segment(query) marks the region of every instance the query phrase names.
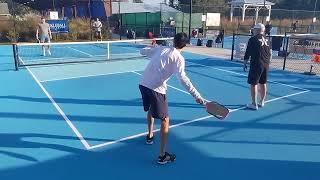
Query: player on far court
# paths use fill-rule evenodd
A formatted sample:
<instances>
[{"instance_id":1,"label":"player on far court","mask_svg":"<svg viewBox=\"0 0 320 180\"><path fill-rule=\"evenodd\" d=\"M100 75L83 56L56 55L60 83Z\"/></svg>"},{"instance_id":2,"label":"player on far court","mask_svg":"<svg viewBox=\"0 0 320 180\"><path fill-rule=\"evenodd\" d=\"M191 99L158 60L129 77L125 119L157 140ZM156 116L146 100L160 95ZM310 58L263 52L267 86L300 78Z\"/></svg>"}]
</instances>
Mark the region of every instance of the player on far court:
<instances>
[{"instance_id":1,"label":"player on far court","mask_svg":"<svg viewBox=\"0 0 320 180\"><path fill-rule=\"evenodd\" d=\"M205 104L204 100L199 93L194 87L185 72L185 60L181 54L182 49L184 48L189 41L188 36L184 33L177 33L174 38L174 47L164 47L160 46L154 47L147 47L141 50L141 54L151 59L143 74L139 87L142 97L144 109L147 113L148 129L148 134L146 138L146 144L153 144L154 135L153 133L154 119L161 119L160 140L160 154L158 158L158 164L164 164L174 161L176 156L167 152L166 151L167 138L169 130L169 125L168 102L166 94L167 87L166 83L174 73L175 73L182 84L195 99L198 104Z\"/></svg>"},{"instance_id":2,"label":"player on far court","mask_svg":"<svg viewBox=\"0 0 320 180\"><path fill-rule=\"evenodd\" d=\"M250 63L250 68L247 82L251 85L251 94L252 102L246 105L249 109L258 110L258 106L263 107L264 105L266 95L267 91L267 78L269 67L271 55L270 47L268 43L268 40L264 37L265 27L263 24L259 23L254 26L253 31L254 36L249 39L247 47L244 58L244 69L247 68L246 64L251 56ZM261 96L259 105L257 102L258 90L258 84L260 84L260 96Z\"/></svg>"},{"instance_id":3,"label":"player on far court","mask_svg":"<svg viewBox=\"0 0 320 180\"><path fill-rule=\"evenodd\" d=\"M100 18L97 18L93 21L92 26L94 32L94 36L97 40L98 42L98 40L102 41L102 31L101 33L102 29L102 24L100 20L98 19Z\"/></svg>"},{"instance_id":4,"label":"player on far court","mask_svg":"<svg viewBox=\"0 0 320 180\"><path fill-rule=\"evenodd\" d=\"M41 43L50 43L50 39L52 39L52 36L49 24L47 23L44 17L41 17L41 21L38 25L36 31L36 39ZM49 56L51 55L50 48L50 46L48 45L46 46L42 46L43 56L46 56L46 51Z\"/></svg>"}]
</instances>

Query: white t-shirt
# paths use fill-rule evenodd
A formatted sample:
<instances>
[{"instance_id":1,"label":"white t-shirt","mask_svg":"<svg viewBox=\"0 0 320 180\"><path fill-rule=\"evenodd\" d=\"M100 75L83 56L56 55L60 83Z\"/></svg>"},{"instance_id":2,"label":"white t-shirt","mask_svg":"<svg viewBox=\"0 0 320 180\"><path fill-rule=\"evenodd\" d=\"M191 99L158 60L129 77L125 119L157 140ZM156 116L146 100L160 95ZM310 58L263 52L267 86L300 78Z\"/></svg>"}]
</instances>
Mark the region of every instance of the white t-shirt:
<instances>
[{"instance_id":1,"label":"white t-shirt","mask_svg":"<svg viewBox=\"0 0 320 180\"><path fill-rule=\"evenodd\" d=\"M92 26L95 31L101 31L102 25L101 21L94 21L92 25Z\"/></svg>"},{"instance_id":2,"label":"white t-shirt","mask_svg":"<svg viewBox=\"0 0 320 180\"><path fill-rule=\"evenodd\" d=\"M150 60L150 61L145 70L140 84L161 94L166 94L167 86L166 82L168 81L173 74L176 74L181 83L191 95L195 98L201 98L201 96L197 90L195 89L190 80L186 75L185 70L185 60L181 54L176 48L170 47L164 47L161 46L157 47L149 47L145 48L140 51L141 54L147 56Z\"/></svg>"}]
</instances>

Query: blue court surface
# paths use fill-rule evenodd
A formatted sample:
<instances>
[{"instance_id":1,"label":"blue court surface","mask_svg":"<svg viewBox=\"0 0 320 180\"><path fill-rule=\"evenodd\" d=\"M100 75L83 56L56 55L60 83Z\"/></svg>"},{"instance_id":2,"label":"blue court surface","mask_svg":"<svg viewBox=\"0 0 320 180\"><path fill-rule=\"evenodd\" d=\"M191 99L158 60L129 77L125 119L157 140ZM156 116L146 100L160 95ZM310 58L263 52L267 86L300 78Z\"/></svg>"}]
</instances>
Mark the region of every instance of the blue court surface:
<instances>
[{"instance_id":1,"label":"blue court surface","mask_svg":"<svg viewBox=\"0 0 320 180\"><path fill-rule=\"evenodd\" d=\"M141 102L138 86L144 68L148 61L143 59L102 63L89 63L22 68L18 71L14 71L12 52L12 46L0 46L0 78L1 84L0 97L1 101L0 112L0 180L13 180L31 179L35 180L90 179L184 179L247 180L251 179L260 180L319 180L320 162L320 80L318 76L313 77L277 70L271 70L268 85L268 95L265 107L256 111L247 110L244 105L250 101L249 88L241 65L230 61L196 54L184 53L187 63L186 72L203 97L217 101L228 106L232 111L228 118L222 121L209 116L201 105L197 105L192 97L188 94L175 77L169 81L168 96L171 121L171 127L169 136L168 151L177 154L176 162L162 166L155 164L159 151L159 132L155 133L155 144L145 146L145 138L147 125ZM158 120L156 128L160 128ZM87 49L81 49L83 53Z\"/></svg>"}]
</instances>

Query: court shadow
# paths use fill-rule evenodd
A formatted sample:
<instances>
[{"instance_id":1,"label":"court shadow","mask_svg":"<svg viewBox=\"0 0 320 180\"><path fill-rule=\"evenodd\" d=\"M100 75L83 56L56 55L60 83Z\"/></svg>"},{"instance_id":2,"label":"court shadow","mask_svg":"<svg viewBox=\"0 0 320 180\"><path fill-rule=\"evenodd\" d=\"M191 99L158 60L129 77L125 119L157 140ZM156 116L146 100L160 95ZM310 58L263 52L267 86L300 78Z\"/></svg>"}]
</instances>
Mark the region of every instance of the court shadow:
<instances>
[{"instance_id":1,"label":"court shadow","mask_svg":"<svg viewBox=\"0 0 320 180\"><path fill-rule=\"evenodd\" d=\"M128 116L127 117L111 116L92 116L74 115L70 115L66 114L68 118L69 119L74 122L92 122L111 123L115 123L136 124L146 124L145 113L141 111L141 118ZM62 117L61 115L57 114L52 114L28 113L24 113L0 112L0 116L3 118L26 119L36 120L40 121L45 120L52 120L61 121ZM174 124L177 123L185 122L189 119L180 119L174 118L170 121ZM92 139L89 137L85 137L86 140L99 141L110 141L107 139Z\"/></svg>"},{"instance_id":2,"label":"court shadow","mask_svg":"<svg viewBox=\"0 0 320 180\"><path fill-rule=\"evenodd\" d=\"M187 144L172 132L169 139L169 145L170 151L176 152L177 156L176 162L161 166L156 164L157 154L159 146L158 141L152 146L142 145L144 138L132 139L130 143L126 143L120 146L115 146L112 148L105 148L95 151L88 151L62 157L54 160L37 163L31 166L19 167L0 170L0 179L25 179L42 180L73 179L82 180L93 179L98 180L106 179L110 180L127 179L146 179L146 177L151 177L155 180L172 179L194 180L197 179L257 179L262 180L279 179L302 180L300 179L318 180L318 171L320 164L316 163L289 161L275 159L271 160L258 158L257 159L244 156L241 158L236 158L220 155L214 155L217 150L213 149L209 149L203 151L192 145ZM240 155L235 150L234 155Z\"/></svg>"},{"instance_id":3,"label":"court shadow","mask_svg":"<svg viewBox=\"0 0 320 180\"><path fill-rule=\"evenodd\" d=\"M85 99L65 98L54 98L54 99L56 103L69 104L80 104L97 105L118 106L138 106L142 107L142 102L141 98L134 99L130 100L112 100L104 99L106 100L90 99ZM0 96L0 99L14 99L18 100L36 102L51 103L51 101L47 98L38 98L32 97L18 96L13 95L9 96ZM185 103L173 102L169 102L169 107L173 107L192 108L203 108L203 107L194 103Z\"/></svg>"},{"instance_id":4,"label":"court shadow","mask_svg":"<svg viewBox=\"0 0 320 180\"><path fill-rule=\"evenodd\" d=\"M217 135L226 133L241 129L256 129L269 130L267 129L274 130L282 130L305 131L319 131L320 127L319 125L297 124L289 123L285 124L279 123L261 123L271 119L275 119L279 118L278 116L288 113L296 111L305 107L303 104L294 104L296 105L286 110L275 113L269 114L255 118L246 118L249 120L239 122L225 121L213 122L203 121L188 125L190 126L209 127L218 127L223 129L212 132L207 133L190 140L191 141L201 141L207 139L207 137L212 137ZM297 145L301 145L320 146L320 144L302 143L297 143ZM282 144L290 145L290 143L283 142ZM267 144L270 142L266 142ZM294 143L291 144L294 145Z\"/></svg>"},{"instance_id":5,"label":"court shadow","mask_svg":"<svg viewBox=\"0 0 320 180\"><path fill-rule=\"evenodd\" d=\"M18 153L6 151L0 150L0 154L6 155L11 157L13 158L20 159L32 162L38 162L38 160L36 158L26 155Z\"/></svg>"},{"instance_id":6,"label":"court shadow","mask_svg":"<svg viewBox=\"0 0 320 180\"><path fill-rule=\"evenodd\" d=\"M5 148L46 148L53 149L65 152L76 153L80 153L84 151L84 149L80 149L67 146L54 143L47 143L58 139L63 140L73 140L78 142L80 140L76 137L69 136L55 135L46 134L28 133L0 133L0 140L1 142L0 147ZM110 141L112 140L93 138L87 138L85 137L86 140L98 141L103 142ZM36 142L31 138L42 138L45 139L38 142ZM31 141L29 141L25 139L29 139Z\"/></svg>"}]
</instances>

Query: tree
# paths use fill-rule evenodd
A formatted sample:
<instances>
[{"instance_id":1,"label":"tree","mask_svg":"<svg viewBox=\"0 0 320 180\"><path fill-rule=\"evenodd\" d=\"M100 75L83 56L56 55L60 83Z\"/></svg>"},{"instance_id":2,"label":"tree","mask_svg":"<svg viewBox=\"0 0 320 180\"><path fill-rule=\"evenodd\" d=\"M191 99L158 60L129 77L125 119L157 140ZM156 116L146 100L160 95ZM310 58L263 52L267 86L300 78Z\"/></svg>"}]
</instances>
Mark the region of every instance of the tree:
<instances>
[{"instance_id":1,"label":"tree","mask_svg":"<svg viewBox=\"0 0 320 180\"><path fill-rule=\"evenodd\" d=\"M0 3L7 3L8 5L10 14L20 16L24 16L22 15L29 14L30 12L34 12L34 10L29 7L19 3L17 3L12 0L0 0Z\"/></svg>"}]
</instances>

